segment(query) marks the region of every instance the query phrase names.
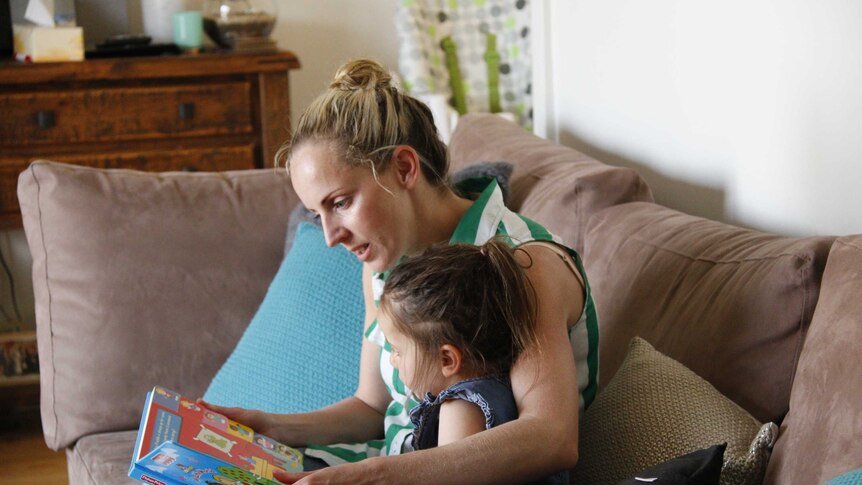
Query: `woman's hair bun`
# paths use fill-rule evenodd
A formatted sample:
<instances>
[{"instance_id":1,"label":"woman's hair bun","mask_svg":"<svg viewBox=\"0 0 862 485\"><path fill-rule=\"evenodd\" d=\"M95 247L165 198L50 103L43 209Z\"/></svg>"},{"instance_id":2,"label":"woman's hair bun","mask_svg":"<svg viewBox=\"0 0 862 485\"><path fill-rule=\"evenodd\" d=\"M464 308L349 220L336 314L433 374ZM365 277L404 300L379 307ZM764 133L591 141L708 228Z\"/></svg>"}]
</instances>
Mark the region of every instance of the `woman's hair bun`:
<instances>
[{"instance_id":1,"label":"woman's hair bun","mask_svg":"<svg viewBox=\"0 0 862 485\"><path fill-rule=\"evenodd\" d=\"M329 87L335 89L351 91L362 90L372 90L388 88L392 87L392 77L378 62L368 59L356 59L345 64L339 69Z\"/></svg>"}]
</instances>

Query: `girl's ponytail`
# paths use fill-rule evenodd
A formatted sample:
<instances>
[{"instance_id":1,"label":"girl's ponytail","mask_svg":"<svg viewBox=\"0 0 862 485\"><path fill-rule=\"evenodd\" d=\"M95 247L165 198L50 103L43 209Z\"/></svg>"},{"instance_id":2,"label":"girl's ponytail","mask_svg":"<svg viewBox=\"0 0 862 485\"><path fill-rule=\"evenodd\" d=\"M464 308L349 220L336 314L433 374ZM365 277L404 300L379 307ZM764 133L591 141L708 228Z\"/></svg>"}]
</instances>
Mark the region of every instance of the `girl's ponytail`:
<instances>
[{"instance_id":1,"label":"girl's ponytail","mask_svg":"<svg viewBox=\"0 0 862 485\"><path fill-rule=\"evenodd\" d=\"M513 354L518 355L536 342L537 311L535 302L536 298L535 292L522 267L515 258L515 252L520 249L513 249L507 241L499 238L493 238L480 247L480 253L488 258L488 262L498 275L501 286L500 290L504 295L508 295L508 305L504 305L501 309L501 323L505 323L512 336Z\"/></svg>"},{"instance_id":2,"label":"girl's ponytail","mask_svg":"<svg viewBox=\"0 0 862 485\"><path fill-rule=\"evenodd\" d=\"M467 369L481 375L507 373L519 355L527 348L536 343L536 313L535 292L522 266L516 259L514 250L505 240L492 240L481 246L462 244L432 246L420 255L406 258L389 274L380 303L380 311L403 333L417 344L420 357L417 367L421 373L430 370L431 361L422 362L423 356L436 356L442 344L454 344L460 349Z\"/></svg>"}]
</instances>

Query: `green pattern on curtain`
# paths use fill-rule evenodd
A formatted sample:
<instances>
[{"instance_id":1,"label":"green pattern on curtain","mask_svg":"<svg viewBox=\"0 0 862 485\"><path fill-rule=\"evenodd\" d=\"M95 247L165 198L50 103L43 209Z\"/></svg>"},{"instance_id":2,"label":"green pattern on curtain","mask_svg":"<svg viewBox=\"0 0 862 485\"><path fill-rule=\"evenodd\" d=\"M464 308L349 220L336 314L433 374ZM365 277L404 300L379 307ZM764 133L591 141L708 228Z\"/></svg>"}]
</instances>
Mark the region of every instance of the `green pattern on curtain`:
<instances>
[{"instance_id":1,"label":"green pattern on curtain","mask_svg":"<svg viewBox=\"0 0 862 485\"><path fill-rule=\"evenodd\" d=\"M532 123L530 36L530 10L528 0L399 0L396 16L396 25L400 42L399 67L405 89L416 96L444 94L459 112L509 112L514 114L521 125L530 128Z\"/></svg>"}]
</instances>

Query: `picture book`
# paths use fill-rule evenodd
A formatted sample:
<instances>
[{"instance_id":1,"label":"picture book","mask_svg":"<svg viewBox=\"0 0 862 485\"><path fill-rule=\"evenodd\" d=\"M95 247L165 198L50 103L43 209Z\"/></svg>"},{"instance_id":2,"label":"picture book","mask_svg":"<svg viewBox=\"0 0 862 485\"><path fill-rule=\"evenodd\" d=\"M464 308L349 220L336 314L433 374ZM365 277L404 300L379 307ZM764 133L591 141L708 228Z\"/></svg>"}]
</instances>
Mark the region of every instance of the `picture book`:
<instances>
[{"instance_id":1,"label":"picture book","mask_svg":"<svg viewBox=\"0 0 862 485\"><path fill-rule=\"evenodd\" d=\"M302 471L302 455L299 451L255 432L251 428L201 406L194 401L183 397L173 391L157 386L147 396L129 471L130 477L152 485L222 484L239 485L277 485L273 478L273 471Z\"/></svg>"}]
</instances>

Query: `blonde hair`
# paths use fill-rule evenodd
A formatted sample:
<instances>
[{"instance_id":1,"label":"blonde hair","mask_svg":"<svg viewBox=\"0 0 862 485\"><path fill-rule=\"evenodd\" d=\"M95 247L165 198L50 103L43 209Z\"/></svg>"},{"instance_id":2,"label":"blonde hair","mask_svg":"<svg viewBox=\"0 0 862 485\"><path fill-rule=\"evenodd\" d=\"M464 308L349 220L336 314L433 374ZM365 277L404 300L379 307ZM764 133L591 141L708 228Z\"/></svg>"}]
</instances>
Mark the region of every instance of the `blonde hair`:
<instances>
[{"instance_id":1,"label":"blonde hair","mask_svg":"<svg viewBox=\"0 0 862 485\"><path fill-rule=\"evenodd\" d=\"M441 345L452 344L461 350L466 370L483 375L508 373L516 360L526 348L536 344L537 311L535 291L522 266L515 258L515 250L505 240L493 238L481 246L467 244L439 245L432 246L419 255L406 258L388 275L378 310L417 346L416 364L417 382L425 382L435 363L434 359Z\"/></svg>"},{"instance_id":2,"label":"blonde hair","mask_svg":"<svg viewBox=\"0 0 862 485\"><path fill-rule=\"evenodd\" d=\"M425 104L399 91L393 84L391 75L377 62L367 59L357 59L347 63L338 70L328 89L314 100L300 117L290 140L281 146L275 156L276 166L284 164L289 173L291 153L305 142L335 143L335 147L342 150L345 162L353 166L368 166L375 176L388 168L394 148L400 145L409 145L418 153L422 168L422 173L432 186L445 186L449 160L446 147L439 137L431 112Z\"/></svg>"}]
</instances>

